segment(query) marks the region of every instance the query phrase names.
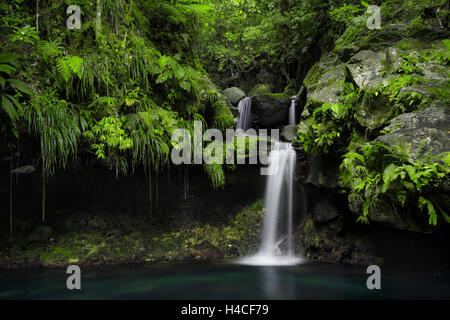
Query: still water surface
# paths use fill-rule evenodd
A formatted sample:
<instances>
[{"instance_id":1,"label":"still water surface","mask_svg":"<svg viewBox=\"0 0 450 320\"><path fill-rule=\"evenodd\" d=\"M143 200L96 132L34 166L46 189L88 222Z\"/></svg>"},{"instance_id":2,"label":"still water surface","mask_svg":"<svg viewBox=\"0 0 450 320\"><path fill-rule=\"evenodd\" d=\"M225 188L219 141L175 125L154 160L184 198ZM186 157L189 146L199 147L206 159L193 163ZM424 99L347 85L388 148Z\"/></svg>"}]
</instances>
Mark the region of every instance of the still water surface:
<instances>
[{"instance_id":1,"label":"still water surface","mask_svg":"<svg viewBox=\"0 0 450 320\"><path fill-rule=\"evenodd\" d=\"M360 267L332 264L307 263L294 266L249 266L236 264L229 261L211 261L194 263L162 263L147 265L127 265L100 267L82 267L82 289L70 291L66 287L66 280L68 276L63 269L46 270L42 269L28 270L0 271L0 299L256 299L409 299L450 299L450 281L449 276L407 272L409 273L382 270L382 290L369 291L366 286L367 275L364 267Z\"/></svg>"}]
</instances>

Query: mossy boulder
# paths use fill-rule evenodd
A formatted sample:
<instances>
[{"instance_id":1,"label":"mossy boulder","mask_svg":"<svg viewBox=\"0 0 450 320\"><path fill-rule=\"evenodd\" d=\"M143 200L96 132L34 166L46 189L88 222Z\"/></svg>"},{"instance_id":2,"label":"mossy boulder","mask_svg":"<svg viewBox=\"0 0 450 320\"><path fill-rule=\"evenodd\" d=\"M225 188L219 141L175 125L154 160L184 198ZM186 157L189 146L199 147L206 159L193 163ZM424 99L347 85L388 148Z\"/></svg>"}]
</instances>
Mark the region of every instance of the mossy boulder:
<instances>
[{"instance_id":1,"label":"mossy boulder","mask_svg":"<svg viewBox=\"0 0 450 320\"><path fill-rule=\"evenodd\" d=\"M307 89L307 96L305 109L311 111L325 103L329 103L334 104L339 102L339 98L342 94L344 90L344 84L348 78L348 74L346 66L342 63L330 68L324 72L325 61L324 65L320 64L314 66L308 75L304 83Z\"/></svg>"},{"instance_id":2,"label":"mossy boulder","mask_svg":"<svg viewBox=\"0 0 450 320\"><path fill-rule=\"evenodd\" d=\"M430 107L421 109L417 112L404 113L393 119L391 121L390 125L383 129L391 133L401 130L411 129L418 128L433 128L445 131L450 127L450 109L446 105L439 101L435 101Z\"/></svg>"},{"instance_id":3,"label":"mossy boulder","mask_svg":"<svg viewBox=\"0 0 450 320\"><path fill-rule=\"evenodd\" d=\"M428 156L436 156L444 152L448 152L450 144L450 135L448 131L444 131L437 129L424 127L426 128L417 128L401 130L385 135L378 137L376 140L396 148L399 148L406 151L409 155L411 161L423 160Z\"/></svg>"},{"instance_id":4,"label":"mossy boulder","mask_svg":"<svg viewBox=\"0 0 450 320\"><path fill-rule=\"evenodd\" d=\"M297 134L297 130L298 126L296 125L288 125L284 127L282 131L281 136L285 141L291 142L296 138Z\"/></svg>"},{"instance_id":5,"label":"mossy boulder","mask_svg":"<svg viewBox=\"0 0 450 320\"><path fill-rule=\"evenodd\" d=\"M390 47L387 49L385 67L388 74L397 72L400 68L402 64L403 60L402 56L406 53L405 52L396 48Z\"/></svg>"},{"instance_id":6,"label":"mossy boulder","mask_svg":"<svg viewBox=\"0 0 450 320\"><path fill-rule=\"evenodd\" d=\"M312 216L308 216L305 221L299 229L296 240L296 247L300 254L308 259L318 261L334 263L346 263L363 265L367 265L375 263L382 264L382 260L373 254L371 246L362 237L345 232L343 215L334 207L330 204L318 203L314 209Z\"/></svg>"},{"instance_id":7,"label":"mossy boulder","mask_svg":"<svg viewBox=\"0 0 450 320\"><path fill-rule=\"evenodd\" d=\"M388 119L391 118L393 110L390 106L386 97L379 95L379 96L368 98L367 96L363 96L360 103L356 104L356 119L361 126L371 129L375 129L385 124Z\"/></svg>"},{"instance_id":8,"label":"mossy boulder","mask_svg":"<svg viewBox=\"0 0 450 320\"><path fill-rule=\"evenodd\" d=\"M396 148L400 148L409 153L411 161L423 160L428 156L435 156L444 152L448 152L450 147L450 134L448 130L450 127L450 109L444 104L436 101L429 108L425 108L415 113L405 113L392 120L390 125L384 129L390 133L377 138L377 140Z\"/></svg>"},{"instance_id":9,"label":"mossy boulder","mask_svg":"<svg viewBox=\"0 0 450 320\"><path fill-rule=\"evenodd\" d=\"M370 220L381 223L394 228L401 230L411 230L410 225L404 220L399 215L396 209L392 205L387 197L380 197L369 209ZM362 202L361 198L351 193L348 197L349 208L351 212L358 216L362 214L363 200Z\"/></svg>"},{"instance_id":10,"label":"mossy boulder","mask_svg":"<svg viewBox=\"0 0 450 320\"><path fill-rule=\"evenodd\" d=\"M246 97L246 96L245 92L240 89L236 87L230 87L232 88L227 88L227 89L223 91L223 93L229 100L234 106L237 106L240 100L241 100Z\"/></svg>"}]
</instances>

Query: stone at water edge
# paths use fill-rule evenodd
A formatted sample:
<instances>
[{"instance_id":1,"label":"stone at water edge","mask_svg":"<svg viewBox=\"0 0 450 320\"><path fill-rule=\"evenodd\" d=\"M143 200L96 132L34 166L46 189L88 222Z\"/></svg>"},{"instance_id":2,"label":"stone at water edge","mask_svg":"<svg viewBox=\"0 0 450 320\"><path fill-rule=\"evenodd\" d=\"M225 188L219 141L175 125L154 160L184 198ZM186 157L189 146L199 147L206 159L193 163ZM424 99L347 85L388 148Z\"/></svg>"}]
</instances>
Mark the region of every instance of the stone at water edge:
<instances>
[{"instance_id":1,"label":"stone at water edge","mask_svg":"<svg viewBox=\"0 0 450 320\"><path fill-rule=\"evenodd\" d=\"M282 133L281 132L281 137L285 140L289 142L293 142L297 136L297 130L298 126L296 125L288 125L284 127Z\"/></svg>"},{"instance_id":2,"label":"stone at water edge","mask_svg":"<svg viewBox=\"0 0 450 320\"><path fill-rule=\"evenodd\" d=\"M28 174L32 173L37 169L32 165L27 165L20 167L16 168L11 171L12 174Z\"/></svg>"},{"instance_id":3,"label":"stone at water edge","mask_svg":"<svg viewBox=\"0 0 450 320\"><path fill-rule=\"evenodd\" d=\"M53 231L52 228L46 225L42 225L38 227L30 234L30 235L28 238L28 242L36 242L46 240L48 239Z\"/></svg>"}]
</instances>

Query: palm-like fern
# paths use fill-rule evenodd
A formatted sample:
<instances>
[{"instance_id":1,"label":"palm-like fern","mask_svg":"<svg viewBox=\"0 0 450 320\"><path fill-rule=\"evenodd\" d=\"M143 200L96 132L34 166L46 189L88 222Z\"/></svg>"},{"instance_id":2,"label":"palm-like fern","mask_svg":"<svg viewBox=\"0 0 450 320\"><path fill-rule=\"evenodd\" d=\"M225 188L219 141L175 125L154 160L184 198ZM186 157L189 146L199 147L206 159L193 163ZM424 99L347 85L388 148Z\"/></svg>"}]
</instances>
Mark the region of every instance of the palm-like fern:
<instances>
[{"instance_id":1,"label":"palm-like fern","mask_svg":"<svg viewBox=\"0 0 450 320\"><path fill-rule=\"evenodd\" d=\"M65 82L69 81L74 75L78 76L79 79L82 79L83 67L83 59L77 56L70 56L66 57L60 58L57 61L57 67L60 75Z\"/></svg>"}]
</instances>

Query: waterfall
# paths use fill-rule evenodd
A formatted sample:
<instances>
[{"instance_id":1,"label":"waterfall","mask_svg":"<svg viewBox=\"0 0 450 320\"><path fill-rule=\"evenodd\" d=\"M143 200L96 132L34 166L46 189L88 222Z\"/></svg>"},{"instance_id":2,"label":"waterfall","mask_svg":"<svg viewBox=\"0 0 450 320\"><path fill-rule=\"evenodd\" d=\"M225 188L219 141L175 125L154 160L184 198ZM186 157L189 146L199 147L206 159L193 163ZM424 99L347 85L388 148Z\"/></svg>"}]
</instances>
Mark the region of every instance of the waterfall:
<instances>
[{"instance_id":1,"label":"waterfall","mask_svg":"<svg viewBox=\"0 0 450 320\"><path fill-rule=\"evenodd\" d=\"M289 113L289 125L296 125L296 101L293 99L291 102Z\"/></svg>"},{"instance_id":2,"label":"waterfall","mask_svg":"<svg viewBox=\"0 0 450 320\"><path fill-rule=\"evenodd\" d=\"M252 127L251 110L251 98L247 97L246 97L242 99L241 99L238 105L238 110L240 114L236 129L241 129L245 131L246 130Z\"/></svg>"},{"instance_id":3,"label":"waterfall","mask_svg":"<svg viewBox=\"0 0 450 320\"><path fill-rule=\"evenodd\" d=\"M287 143L275 142L269 155L269 172L272 173L268 177L265 199L265 205L266 209L263 220L262 239L262 243L258 253L251 257L241 259L239 263L254 265L292 265L301 262L300 258L295 257L293 246L293 182L295 173L296 157L296 153L291 144Z\"/></svg>"}]
</instances>

